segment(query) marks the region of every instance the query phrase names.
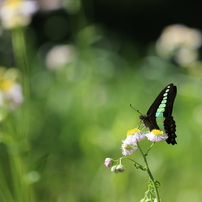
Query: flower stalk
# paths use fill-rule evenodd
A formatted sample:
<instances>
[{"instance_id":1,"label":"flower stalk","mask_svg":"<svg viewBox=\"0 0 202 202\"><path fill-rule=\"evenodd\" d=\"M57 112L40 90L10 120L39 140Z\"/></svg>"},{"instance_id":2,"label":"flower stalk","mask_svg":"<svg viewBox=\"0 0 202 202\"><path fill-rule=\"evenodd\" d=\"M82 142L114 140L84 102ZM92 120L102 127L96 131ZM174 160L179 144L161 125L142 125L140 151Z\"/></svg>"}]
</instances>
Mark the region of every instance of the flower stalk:
<instances>
[{"instance_id":1,"label":"flower stalk","mask_svg":"<svg viewBox=\"0 0 202 202\"><path fill-rule=\"evenodd\" d=\"M29 115L28 111L30 98L30 83L29 74L30 74L29 70L28 61L27 50L24 33L23 31L24 29L20 27L12 30L12 40L16 62L17 66L21 69L22 79L22 86L24 97L24 108L22 108L22 112L23 122L21 130L21 138L23 138L27 136L29 128Z\"/></svg>"},{"instance_id":2,"label":"flower stalk","mask_svg":"<svg viewBox=\"0 0 202 202\"><path fill-rule=\"evenodd\" d=\"M158 190L157 184L151 172L148 164L147 160L146 156L147 158L148 153L153 146L154 144L153 142L145 154L144 153L141 148L138 142L137 141L137 145L139 149L144 160L146 166L146 170L149 176L149 181L151 181L153 186L156 198L157 201L155 202L160 202L160 198Z\"/></svg>"}]
</instances>

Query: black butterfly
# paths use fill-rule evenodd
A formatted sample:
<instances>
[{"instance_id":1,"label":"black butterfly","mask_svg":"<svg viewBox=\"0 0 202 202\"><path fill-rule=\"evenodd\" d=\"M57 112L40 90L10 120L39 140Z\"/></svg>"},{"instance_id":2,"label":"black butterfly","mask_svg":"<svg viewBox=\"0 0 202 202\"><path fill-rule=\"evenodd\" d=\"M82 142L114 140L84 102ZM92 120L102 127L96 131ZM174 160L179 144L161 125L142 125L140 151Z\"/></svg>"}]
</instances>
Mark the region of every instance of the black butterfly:
<instances>
[{"instance_id":1,"label":"black butterfly","mask_svg":"<svg viewBox=\"0 0 202 202\"><path fill-rule=\"evenodd\" d=\"M171 145L177 144L176 140L174 139L177 137L175 133L176 129L175 121L173 120L172 113L173 105L177 92L177 87L171 83L164 88L157 97L149 109L146 115L141 115L140 118L143 122L145 126L149 128L150 131L154 129L158 129L163 130L163 128L165 132L168 136L167 140L166 140L168 144L173 144Z\"/></svg>"}]
</instances>

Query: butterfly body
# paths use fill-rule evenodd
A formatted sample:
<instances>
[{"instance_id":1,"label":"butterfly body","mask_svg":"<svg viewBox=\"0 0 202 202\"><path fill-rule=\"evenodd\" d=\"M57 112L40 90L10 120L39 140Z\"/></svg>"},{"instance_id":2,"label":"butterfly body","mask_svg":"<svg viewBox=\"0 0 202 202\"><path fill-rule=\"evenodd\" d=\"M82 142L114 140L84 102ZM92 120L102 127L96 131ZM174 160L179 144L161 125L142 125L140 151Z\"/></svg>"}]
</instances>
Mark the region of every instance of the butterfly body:
<instances>
[{"instance_id":1,"label":"butterfly body","mask_svg":"<svg viewBox=\"0 0 202 202\"><path fill-rule=\"evenodd\" d=\"M177 137L175 133L176 129L176 125L174 120L172 116L172 111L174 102L177 92L177 87L175 86L171 83L164 88L157 97L149 109L146 115L141 115L140 118L143 122L145 126L149 128L150 132L154 129L156 129L163 130L168 136L167 140L166 140L168 144L177 144L176 140L174 139Z\"/></svg>"}]
</instances>

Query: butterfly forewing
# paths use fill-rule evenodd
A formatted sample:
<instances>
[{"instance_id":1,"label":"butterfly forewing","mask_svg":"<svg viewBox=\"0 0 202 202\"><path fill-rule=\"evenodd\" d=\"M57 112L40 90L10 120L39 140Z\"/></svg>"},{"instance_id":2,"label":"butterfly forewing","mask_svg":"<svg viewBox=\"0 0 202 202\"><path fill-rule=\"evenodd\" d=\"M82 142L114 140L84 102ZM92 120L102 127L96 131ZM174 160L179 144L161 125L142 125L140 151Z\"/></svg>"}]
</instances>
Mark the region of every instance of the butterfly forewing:
<instances>
[{"instance_id":1,"label":"butterfly forewing","mask_svg":"<svg viewBox=\"0 0 202 202\"><path fill-rule=\"evenodd\" d=\"M172 114L173 106L175 98L177 93L177 89L176 86L175 86L172 84L170 84L170 88L167 99L167 104L165 108L164 116L166 117L170 117Z\"/></svg>"}]
</instances>

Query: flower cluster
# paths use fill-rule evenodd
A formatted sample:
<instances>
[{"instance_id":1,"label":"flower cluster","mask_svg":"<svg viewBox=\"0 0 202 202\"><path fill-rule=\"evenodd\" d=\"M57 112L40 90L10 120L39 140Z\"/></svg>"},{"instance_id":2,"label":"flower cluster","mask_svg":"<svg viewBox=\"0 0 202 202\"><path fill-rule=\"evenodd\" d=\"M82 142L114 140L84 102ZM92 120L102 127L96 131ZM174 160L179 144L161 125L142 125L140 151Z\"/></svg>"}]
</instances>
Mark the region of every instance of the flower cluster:
<instances>
[{"instance_id":1,"label":"flower cluster","mask_svg":"<svg viewBox=\"0 0 202 202\"><path fill-rule=\"evenodd\" d=\"M126 155L130 155L134 152L136 151L137 147L137 142L138 142L146 138L151 141L154 142L164 141L169 137L164 132L160 130L154 129L151 131L145 133L141 132L138 128L134 128L134 129L128 131L126 139L121 142L123 142L122 147L122 154L126 156Z\"/></svg>"},{"instance_id":2,"label":"flower cluster","mask_svg":"<svg viewBox=\"0 0 202 202\"><path fill-rule=\"evenodd\" d=\"M198 56L198 50L199 48L202 44L202 35L200 31L196 29L190 28L184 25L178 24L174 24L176 25L171 25L165 28L156 43L156 47L157 53L161 56L165 58L174 58L174 59L179 65L186 66L197 60Z\"/></svg>"},{"instance_id":3,"label":"flower cluster","mask_svg":"<svg viewBox=\"0 0 202 202\"><path fill-rule=\"evenodd\" d=\"M121 160L117 161L119 160L114 160L110 158L106 158L104 164L106 167L111 167L111 171L115 173L124 172L125 168L121 163Z\"/></svg>"},{"instance_id":4,"label":"flower cluster","mask_svg":"<svg viewBox=\"0 0 202 202\"><path fill-rule=\"evenodd\" d=\"M21 104L23 100L22 91L21 86L17 83L11 80L8 80L4 78L0 78L0 106L8 105L10 109L12 109Z\"/></svg>"},{"instance_id":5,"label":"flower cluster","mask_svg":"<svg viewBox=\"0 0 202 202\"><path fill-rule=\"evenodd\" d=\"M33 1L29 0L25 1L26 0L6 0L3 4L0 10L0 16L2 23L3 27L6 29L14 29L19 27L23 27L29 24L31 20L31 15L37 11L38 7L37 2L32 0Z\"/></svg>"},{"instance_id":6,"label":"flower cluster","mask_svg":"<svg viewBox=\"0 0 202 202\"><path fill-rule=\"evenodd\" d=\"M165 141L168 137L168 135L162 131L157 129L154 129L150 131L144 132L140 131L138 128L134 128L134 129L128 131L126 139L122 141L122 147L121 145L123 155L126 156L130 155L136 151L139 146L138 143L146 138L150 141L152 142L156 142ZM118 160L114 160L110 158L106 158L104 164L105 166L110 168L111 166L111 171L115 173L124 172L125 168L121 163L121 158ZM141 167L143 170L143 167L139 165L136 161L135 163L136 167Z\"/></svg>"},{"instance_id":7,"label":"flower cluster","mask_svg":"<svg viewBox=\"0 0 202 202\"><path fill-rule=\"evenodd\" d=\"M75 61L77 56L77 51L75 46L71 45L58 45L56 46L55 46L49 50L46 56L46 60L45 58L46 64L48 69L56 71L60 69L68 64L69 64Z\"/></svg>"}]
</instances>

